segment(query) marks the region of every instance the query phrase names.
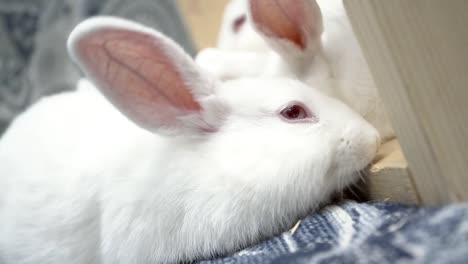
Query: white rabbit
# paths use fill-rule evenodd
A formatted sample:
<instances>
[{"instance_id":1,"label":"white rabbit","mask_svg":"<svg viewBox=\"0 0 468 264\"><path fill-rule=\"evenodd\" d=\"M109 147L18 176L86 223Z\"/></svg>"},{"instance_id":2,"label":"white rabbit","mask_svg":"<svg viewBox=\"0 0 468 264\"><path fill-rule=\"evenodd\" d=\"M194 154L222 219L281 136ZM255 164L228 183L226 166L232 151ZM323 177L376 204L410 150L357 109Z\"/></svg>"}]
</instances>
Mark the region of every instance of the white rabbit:
<instances>
[{"instance_id":1,"label":"white rabbit","mask_svg":"<svg viewBox=\"0 0 468 264\"><path fill-rule=\"evenodd\" d=\"M268 50L267 44L251 25L250 18L247 14L248 6L248 0L231 0L227 5L224 12L221 27L219 34L217 47L222 50L237 51L235 50L244 51L264 52Z\"/></svg>"},{"instance_id":2,"label":"white rabbit","mask_svg":"<svg viewBox=\"0 0 468 264\"><path fill-rule=\"evenodd\" d=\"M0 258L2 264L51 263L171 263L201 259L232 252L283 230L328 198L330 194L355 180L356 172L364 168L374 156L379 142L378 132L361 117L339 101L328 97L297 81L283 78L247 79L220 82L207 76L182 49L162 34L138 24L117 18L101 17L87 20L76 27L70 36L68 45L71 55L104 96L100 95L90 82L82 80L77 91L49 97L40 101L15 120L0 142Z\"/></svg>"},{"instance_id":3,"label":"white rabbit","mask_svg":"<svg viewBox=\"0 0 468 264\"><path fill-rule=\"evenodd\" d=\"M197 54L196 61L199 65L211 74L222 80L226 80L245 77L255 77L262 75L266 72L265 67L272 65L271 61L276 57L279 57L268 45L263 39L261 35L257 33L252 25L251 19L248 15L248 0L230 0L226 6L224 13L218 38L217 48L208 48L203 50ZM277 72L276 60L271 71L275 73Z\"/></svg>"},{"instance_id":4,"label":"white rabbit","mask_svg":"<svg viewBox=\"0 0 468 264\"><path fill-rule=\"evenodd\" d=\"M299 0L295 1L279 0L232 0L226 10L221 31L218 49L207 49L200 52L196 60L198 64L213 75L220 77L224 80L248 76L282 76L295 77L331 96L339 99L363 116L368 121L375 126L385 140L394 137L394 133L376 88L367 64L352 29L341 0ZM246 22L236 33L232 30L237 18L243 14L248 14ZM254 29L263 37L264 41L253 33ZM230 46L228 42L235 43Z\"/></svg>"}]
</instances>

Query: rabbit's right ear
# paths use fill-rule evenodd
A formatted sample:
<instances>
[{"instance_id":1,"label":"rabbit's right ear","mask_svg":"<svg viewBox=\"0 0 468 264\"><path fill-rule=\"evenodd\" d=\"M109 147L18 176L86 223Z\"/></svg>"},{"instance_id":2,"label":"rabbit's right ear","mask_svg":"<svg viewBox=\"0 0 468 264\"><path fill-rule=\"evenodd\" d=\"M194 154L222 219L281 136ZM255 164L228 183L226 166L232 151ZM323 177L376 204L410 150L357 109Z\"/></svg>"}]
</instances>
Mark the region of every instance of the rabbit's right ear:
<instances>
[{"instance_id":1,"label":"rabbit's right ear","mask_svg":"<svg viewBox=\"0 0 468 264\"><path fill-rule=\"evenodd\" d=\"M308 55L315 55L321 45L321 34L323 30L321 10L315 0L249 0L249 12L255 28L275 50L285 57L296 56L304 56L304 52Z\"/></svg>"},{"instance_id":2,"label":"rabbit's right ear","mask_svg":"<svg viewBox=\"0 0 468 264\"><path fill-rule=\"evenodd\" d=\"M131 120L140 126L151 131L168 133L197 132L205 132L216 131L222 122L226 111L214 94L214 89L217 82L207 77L187 54L173 41L156 31L136 23L116 18L101 17L89 19L78 25L71 34L68 41L69 53L85 73L109 100L118 109Z\"/></svg>"}]
</instances>

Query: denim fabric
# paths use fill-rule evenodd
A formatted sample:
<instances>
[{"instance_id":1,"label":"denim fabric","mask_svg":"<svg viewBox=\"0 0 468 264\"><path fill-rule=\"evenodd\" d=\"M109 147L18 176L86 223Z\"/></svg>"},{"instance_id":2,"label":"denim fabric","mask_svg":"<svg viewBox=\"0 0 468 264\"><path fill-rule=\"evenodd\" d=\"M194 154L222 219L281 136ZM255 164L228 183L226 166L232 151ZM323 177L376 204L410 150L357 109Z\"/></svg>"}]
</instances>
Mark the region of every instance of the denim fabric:
<instances>
[{"instance_id":1,"label":"denim fabric","mask_svg":"<svg viewBox=\"0 0 468 264\"><path fill-rule=\"evenodd\" d=\"M468 205L457 205L440 208L422 208L382 202L362 203L348 201L338 205L329 206L306 218L301 222L298 229L293 234L289 231L275 237L250 248L240 251L232 256L209 261L202 261L203 264L250 263L377 263L468 263Z\"/></svg>"}]
</instances>

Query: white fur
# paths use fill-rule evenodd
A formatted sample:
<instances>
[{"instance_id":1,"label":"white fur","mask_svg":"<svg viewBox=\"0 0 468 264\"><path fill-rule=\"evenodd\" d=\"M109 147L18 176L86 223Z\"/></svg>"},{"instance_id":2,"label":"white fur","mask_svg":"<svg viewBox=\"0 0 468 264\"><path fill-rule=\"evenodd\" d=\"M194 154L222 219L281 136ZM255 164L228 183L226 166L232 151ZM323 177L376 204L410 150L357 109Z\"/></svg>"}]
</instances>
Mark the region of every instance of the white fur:
<instances>
[{"instance_id":1,"label":"white fur","mask_svg":"<svg viewBox=\"0 0 468 264\"><path fill-rule=\"evenodd\" d=\"M250 17L247 16L248 0L231 0L226 6L221 25L221 28L218 39L217 47L222 50L236 51L237 50L242 51L246 50L258 52L264 52L267 45L261 36L255 31L253 27L249 26L250 21ZM246 16L246 21L237 33L233 33L233 22L241 16Z\"/></svg>"},{"instance_id":2,"label":"white fur","mask_svg":"<svg viewBox=\"0 0 468 264\"><path fill-rule=\"evenodd\" d=\"M217 100L228 110L218 131L196 136L184 135L166 137L146 131L132 123L116 109L86 79L79 82L77 91L44 98L18 117L0 141L0 261L5 264L48 263L173 263L228 253L284 230L298 218L316 207L334 191L350 183L356 178L354 173L368 164L375 154L379 139L377 131L345 105L295 80L267 78L247 79L201 84L187 73L198 71L179 53L180 49L162 35L157 34L189 83L196 85L199 93ZM278 111L292 100L301 102L312 110L319 121L293 124L286 122L278 116ZM114 24L113 20L95 18L96 27ZM123 21L118 27L127 28L132 25ZM218 111L208 106L205 111Z\"/></svg>"},{"instance_id":3,"label":"white fur","mask_svg":"<svg viewBox=\"0 0 468 264\"><path fill-rule=\"evenodd\" d=\"M324 32L321 39L322 49L317 53L304 52L302 56L298 56L297 49L288 41L266 37L269 44L260 38L258 33L254 36L254 28L250 17L239 34L234 34L228 25L232 24L232 18L241 13L249 13L247 0L232 0L226 9L220 34L219 49L209 49L201 51L197 57L197 63L212 74L224 79L230 79L248 76L293 76L313 87L318 88L323 92L344 102L376 127L384 140L394 137L394 133L368 67L350 24L349 20L343 6L342 0L317 0L322 12ZM225 43L234 43L230 46Z\"/></svg>"}]
</instances>

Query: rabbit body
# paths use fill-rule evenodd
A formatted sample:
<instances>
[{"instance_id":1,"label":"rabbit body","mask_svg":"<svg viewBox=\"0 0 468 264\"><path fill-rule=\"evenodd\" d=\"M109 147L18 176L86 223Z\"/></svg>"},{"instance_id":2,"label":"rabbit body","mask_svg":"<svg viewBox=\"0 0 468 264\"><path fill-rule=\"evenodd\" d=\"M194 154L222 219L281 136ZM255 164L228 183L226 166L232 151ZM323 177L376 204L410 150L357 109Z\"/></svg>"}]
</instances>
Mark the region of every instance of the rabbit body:
<instances>
[{"instance_id":1,"label":"rabbit body","mask_svg":"<svg viewBox=\"0 0 468 264\"><path fill-rule=\"evenodd\" d=\"M81 80L76 91L44 98L16 119L0 142L0 263L172 263L195 260L228 253L284 230L298 218L315 208L333 192L355 180L355 172L365 167L375 154L379 138L374 128L343 104L293 80L268 78L244 79L220 82L203 77L203 72L172 42L159 33L127 21L110 18L96 18L82 24L72 38L72 55L98 88L86 80ZM300 102L314 115L299 122L284 122L277 111L290 102ZM153 83L158 91L166 92L167 99L141 95L146 88L144 78L148 69L164 72L172 81L159 78ZM132 66L136 55L132 52L145 53L144 59L154 56L157 63L150 67L137 67L138 74L108 60L125 60ZM131 83L123 84L124 90L111 86L122 80L117 77L124 74ZM190 87L192 96L185 100L183 94L183 85ZM106 58L100 52L86 58L86 52L96 50L109 52ZM103 37L105 45L119 43L110 51L100 46ZM135 95L141 104L134 106L131 97ZM154 102L155 110L140 107ZM118 36L122 32L127 35L123 43ZM129 37L138 40L131 45L127 45ZM146 54L146 47L151 47L152 55ZM132 45L137 45L136 49L126 50ZM119 75L109 75L114 69ZM203 110L191 104L200 104ZM143 78L144 82L131 78Z\"/></svg>"}]
</instances>

